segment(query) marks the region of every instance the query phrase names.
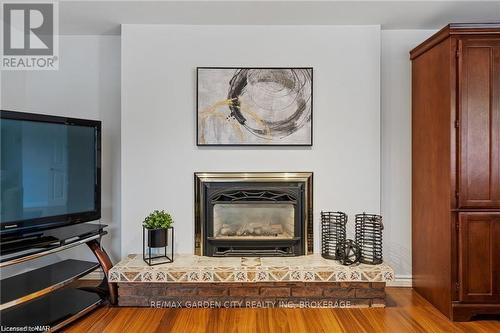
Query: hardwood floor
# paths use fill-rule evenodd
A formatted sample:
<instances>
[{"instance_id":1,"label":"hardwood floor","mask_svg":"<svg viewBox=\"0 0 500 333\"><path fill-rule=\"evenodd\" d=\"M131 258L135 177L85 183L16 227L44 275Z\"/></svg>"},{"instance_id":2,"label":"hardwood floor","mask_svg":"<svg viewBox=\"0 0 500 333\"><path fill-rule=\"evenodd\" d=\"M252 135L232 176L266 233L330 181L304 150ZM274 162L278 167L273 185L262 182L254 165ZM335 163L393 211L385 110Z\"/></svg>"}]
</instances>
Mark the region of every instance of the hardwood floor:
<instances>
[{"instance_id":1,"label":"hardwood floor","mask_svg":"<svg viewBox=\"0 0 500 333\"><path fill-rule=\"evenodd\" d=\"M186 309L113 308L104 306L69 326L63 331L72 333L103 332L178 332L184 333L199 332L301 332L395 332L399 333L422 332L468 332L500 332L500 318L462 323L454 323L450 321L410 288L387 288L387 308L345 309Z\"/></svg>"}]
</instances>

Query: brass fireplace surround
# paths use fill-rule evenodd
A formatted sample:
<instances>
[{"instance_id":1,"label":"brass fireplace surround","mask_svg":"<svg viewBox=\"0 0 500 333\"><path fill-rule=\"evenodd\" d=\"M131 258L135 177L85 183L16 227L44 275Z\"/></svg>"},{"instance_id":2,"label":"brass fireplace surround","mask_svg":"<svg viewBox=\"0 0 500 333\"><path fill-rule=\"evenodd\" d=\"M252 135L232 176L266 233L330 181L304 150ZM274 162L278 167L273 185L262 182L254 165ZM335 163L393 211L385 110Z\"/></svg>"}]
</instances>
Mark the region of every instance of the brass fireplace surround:
<instances>
[{"instance_id":1,"label":"brass fireplace surround","mask_svg":"<svg viewBox=\"0 0 500 333\"><path fill-rule=\"evenodd\" d=\"M313 172L197 172L194 174L195 194L195 255L203 255L203 240L205 235L203 210L204 194L204 187L207 183L216 182L301 182L304 183L305 195L305 206L303 220L305 224L304 229L304 253L309 254L313 253Z\"/></svg>"}]
</instances>

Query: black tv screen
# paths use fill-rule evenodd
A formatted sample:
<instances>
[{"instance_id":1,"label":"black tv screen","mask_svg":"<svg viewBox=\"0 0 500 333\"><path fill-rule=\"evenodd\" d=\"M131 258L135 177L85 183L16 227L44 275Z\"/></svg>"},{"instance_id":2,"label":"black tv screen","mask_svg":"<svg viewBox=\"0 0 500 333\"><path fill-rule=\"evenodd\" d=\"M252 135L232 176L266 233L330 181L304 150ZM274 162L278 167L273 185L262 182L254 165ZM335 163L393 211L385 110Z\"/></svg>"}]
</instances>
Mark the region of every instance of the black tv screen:
<instances>
[{"instance_id":1,"label":"black tv screen","mask_svg":"<svg viewBox=\"0 0 500 333\"><path fill-rule=\"evenodd\" d=\"M97 121L6 111L1 112L1 196L0 213L2 234L37 229L42 229L100 219L100 139L101 123Z\"/></svg>"}]
</instances>

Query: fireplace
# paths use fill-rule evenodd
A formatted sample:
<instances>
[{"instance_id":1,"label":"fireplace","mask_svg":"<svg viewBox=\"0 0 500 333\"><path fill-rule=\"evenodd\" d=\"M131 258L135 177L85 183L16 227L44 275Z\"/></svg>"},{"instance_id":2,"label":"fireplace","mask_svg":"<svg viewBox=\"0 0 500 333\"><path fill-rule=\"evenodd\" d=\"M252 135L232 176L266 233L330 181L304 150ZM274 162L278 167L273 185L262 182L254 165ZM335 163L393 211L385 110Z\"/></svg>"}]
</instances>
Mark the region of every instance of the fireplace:
<instances>
[{"instance_id":1,"label":"fireplace","mask_svg":"<svg viewBox=\"0 0 500 333\"><path fill-rule=\"evenodd\" d=\"M195 173L195 254L207 256L296 256L312 253L313 245L312 210L312 173Z\"/></svg>"}]
</instances>

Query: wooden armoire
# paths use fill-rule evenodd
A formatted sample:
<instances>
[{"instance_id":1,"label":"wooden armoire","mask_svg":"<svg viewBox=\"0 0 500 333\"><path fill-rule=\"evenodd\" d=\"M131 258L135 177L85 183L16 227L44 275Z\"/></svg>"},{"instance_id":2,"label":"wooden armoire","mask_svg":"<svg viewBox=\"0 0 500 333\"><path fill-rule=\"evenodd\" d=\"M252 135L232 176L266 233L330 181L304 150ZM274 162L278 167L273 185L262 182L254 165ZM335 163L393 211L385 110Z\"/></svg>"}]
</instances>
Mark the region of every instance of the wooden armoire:
<instances>
[{"instance_id":1,"label":"wooden armoire","mask_svg":"<svg viewBox=\"0 0 500 333\"><path fill-rule=\"evenodd\" d=\"M500 23L493 24L450 24L409 52L412 63L412 250L413 286L416 291L452 320L465 321L478 314L500 314Z\"/></svg>"}]
</instances>

